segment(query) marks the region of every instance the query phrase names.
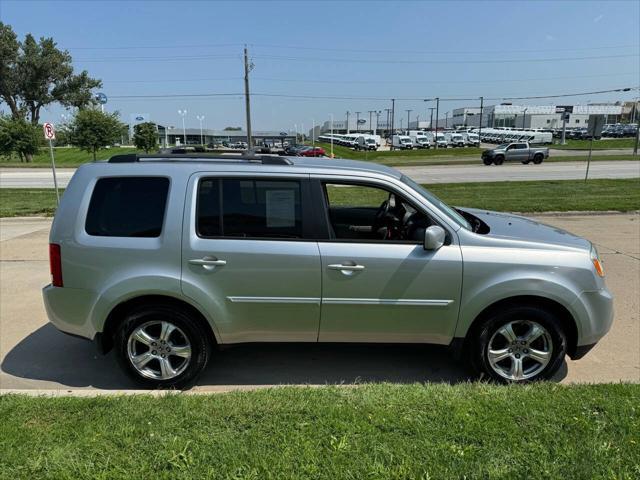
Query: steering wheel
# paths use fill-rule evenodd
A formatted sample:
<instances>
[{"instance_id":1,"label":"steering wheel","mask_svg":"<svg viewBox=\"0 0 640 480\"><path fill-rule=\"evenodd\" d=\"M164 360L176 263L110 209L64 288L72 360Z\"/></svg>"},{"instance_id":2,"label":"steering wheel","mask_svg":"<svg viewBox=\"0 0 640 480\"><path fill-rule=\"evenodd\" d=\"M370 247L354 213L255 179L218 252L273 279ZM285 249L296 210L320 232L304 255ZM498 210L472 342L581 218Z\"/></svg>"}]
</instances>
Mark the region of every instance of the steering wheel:
<instances>
[{"instance_id":1,"label":"steering wheel","mask_svg":"<svg viewBox=\"0 0 640 480\"><path fill-rule=\"evenodd\" d=\"M379 207L375 215L372 228L373 232L377 232L381 231L382 238L390 238L395 230L397 230L400 221L391 210L396 208L396 199L394 195L390 194L388 199L383 202Z\"/></svg>"}]
</instances>

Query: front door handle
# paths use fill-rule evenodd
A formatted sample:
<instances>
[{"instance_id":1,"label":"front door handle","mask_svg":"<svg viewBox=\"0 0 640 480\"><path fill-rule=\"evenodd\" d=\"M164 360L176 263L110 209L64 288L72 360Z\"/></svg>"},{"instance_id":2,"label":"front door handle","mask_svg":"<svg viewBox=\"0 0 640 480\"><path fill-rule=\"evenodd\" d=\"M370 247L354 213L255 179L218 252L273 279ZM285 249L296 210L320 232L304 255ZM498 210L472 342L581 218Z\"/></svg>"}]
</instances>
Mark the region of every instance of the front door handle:
<instances>
[{"instance_id":1,"label":"front door handle","mask_svg":"<svg viewBox=\"0 0 640 480\"><path fill-rule=\"evenodd\" d=\"M207 270L212 270L216 268L214 267L220 266L224 266L227 262L224 260L220 260L214 257L207 257L202 258L198 259L191 259L187 262L192 265L196 265L201 266Z\"/></svg>"},{"instance_id":2,"label":"front door handle","mask_svg":"<svg viewBox=\"0 0 640 480\"><path fill-rule=\"evenodd\" d=\"M361 271L365 269L365 267L366 266L354 264L356 265L335 264L332 264L328 265L328 269L343 271L351 272L356 271Z\"/></svg>"}]
</instances>

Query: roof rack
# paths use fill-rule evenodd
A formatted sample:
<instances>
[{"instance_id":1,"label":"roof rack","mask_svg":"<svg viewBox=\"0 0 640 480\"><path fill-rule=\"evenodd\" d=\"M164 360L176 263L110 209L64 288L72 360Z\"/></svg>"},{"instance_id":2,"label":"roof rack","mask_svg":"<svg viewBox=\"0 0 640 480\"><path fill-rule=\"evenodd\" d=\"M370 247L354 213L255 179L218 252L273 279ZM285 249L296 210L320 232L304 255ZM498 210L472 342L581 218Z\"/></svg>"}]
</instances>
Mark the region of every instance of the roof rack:
<instances>
[{"instance_id":1,"label":"roof rack","mask_svg":"<svg viewBox=\"0 0 640 480\"><path fill-rule=\"evenodd\" d=\"M148 162L209 162L232 163L253 163L265 165L293 165L292 161L285 157L266 155L258 155L245 152L241 155L227 154L204 154L200 153L190 154L177 154L169 153L147 154L122 154L112 156L107 163L125 163Z\"/></svg>"}]
</instances>

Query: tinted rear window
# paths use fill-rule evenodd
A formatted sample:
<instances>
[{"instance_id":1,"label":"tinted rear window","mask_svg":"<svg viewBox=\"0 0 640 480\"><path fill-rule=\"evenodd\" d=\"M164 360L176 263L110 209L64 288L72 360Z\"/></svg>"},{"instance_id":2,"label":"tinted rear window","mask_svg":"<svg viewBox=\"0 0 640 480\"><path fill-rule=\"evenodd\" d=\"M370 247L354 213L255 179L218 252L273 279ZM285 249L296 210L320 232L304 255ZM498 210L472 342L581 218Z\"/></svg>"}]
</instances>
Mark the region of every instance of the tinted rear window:
<instances>
[{"instance_id":1,"label":"tinted rear window","mask_svg":"<svg viewBox=\"0 0 640 480\"><path fill-rule=\"evenodd\" d=\"M198 194L197 219L197 231L200 236L207 237L274 238L302 238L301 186L299 181L295 180L211 179L203 179L200 183Z\"/></svg>"},{"instance_id":2,"label":"tinted rear window","mask_svg":"<svg viewBox=\"0 0 640 480\"><path fill-rule=\"evenodd\" d=\"M169 185L169 179L158 177L113 177L98 180L93 191L86 220L85 229L89 235L98 236L123 237L157 237L161 234Z\"/></svg>"}]
</instances>

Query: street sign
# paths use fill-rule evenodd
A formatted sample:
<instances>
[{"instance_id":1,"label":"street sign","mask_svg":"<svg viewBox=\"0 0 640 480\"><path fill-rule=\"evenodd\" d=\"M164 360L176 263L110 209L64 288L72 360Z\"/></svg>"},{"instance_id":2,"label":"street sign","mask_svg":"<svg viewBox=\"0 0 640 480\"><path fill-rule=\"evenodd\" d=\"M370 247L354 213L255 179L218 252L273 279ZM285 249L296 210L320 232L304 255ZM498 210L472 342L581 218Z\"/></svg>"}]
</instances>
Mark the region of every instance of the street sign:
<instances>
[{"instance_id":1,"label":"street sign","mask_svg":"<svg viewBox=\"0 0 640 480\"><path fill-rule=\"evenodd\" d=\"M108 99L107 98L106 94L102 93L103 92L98 92L97 94L96 92L95 98L98 103L102 105L106 104Z\"/></svg>"},{"instance_id":2,"label":"street sign","mask_svg":"<svg viewBox=\"0 0 640 480\"><path fill-rule=\"evenodd\" d=\"M605 123L605 115L590 115L588 121L588 134L590 137L601 138L603 128Z\"/></svg>"},{"instance_id":3,"label":"street sign","mask_svg":"<svg viewBox=\"0 0 640 480\"><path fill-rule=\"evenodd\" d=\"M556 106L555 108L556 113L573 113L573 106Z\"/></svg>"},{"instance_id":4,"label":"street sign","mask_svg":"<svg viewBox=\"0 0 640 480\"><path fill-rule=\"evenodd\" d=\"M50 140L55 140L55 132L54 125L51 123L43 123L43 128L45 139Z\"/></svg>"}]
</instances>

